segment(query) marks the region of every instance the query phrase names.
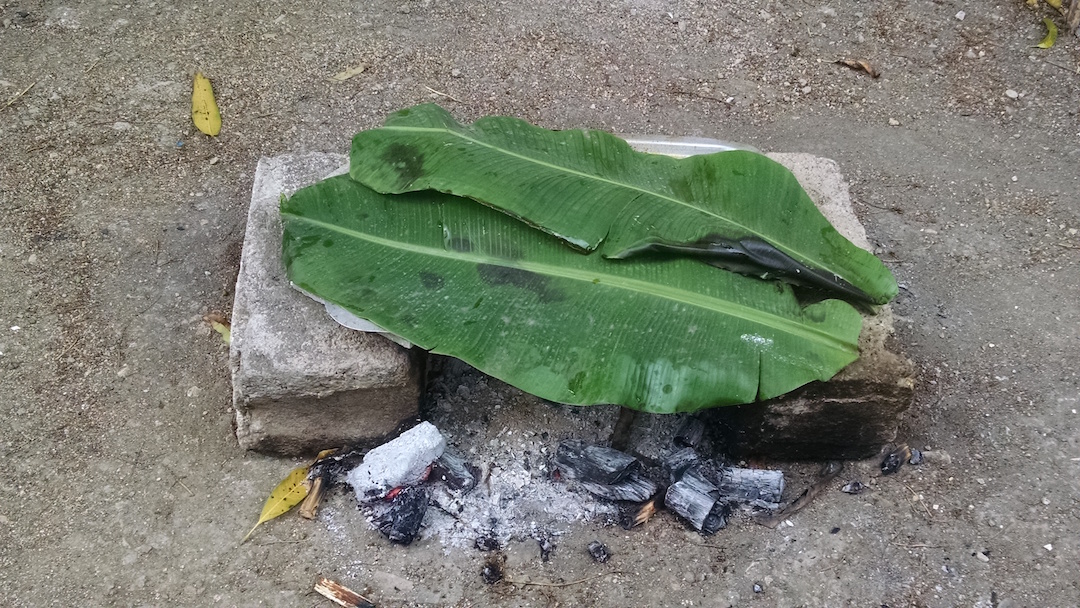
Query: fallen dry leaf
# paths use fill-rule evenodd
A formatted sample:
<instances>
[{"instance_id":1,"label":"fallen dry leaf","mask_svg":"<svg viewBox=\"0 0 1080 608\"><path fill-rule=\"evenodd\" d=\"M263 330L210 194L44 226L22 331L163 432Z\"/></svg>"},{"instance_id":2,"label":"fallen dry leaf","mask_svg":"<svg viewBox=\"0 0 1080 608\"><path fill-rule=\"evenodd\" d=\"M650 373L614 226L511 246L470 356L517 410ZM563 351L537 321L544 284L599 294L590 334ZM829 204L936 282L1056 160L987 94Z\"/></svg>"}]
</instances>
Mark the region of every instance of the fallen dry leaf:
<instances>
[{"instance_id":1,"label":"fallen dry leaf","mask_svg":"<svg viewBox=\"0 0 1080 608\"><path fill-rule=\"evenodd\" d=\"M1047 29L1047 33L1041 42L1036 45L1037 48L1048 49L1054 45L1057 39L1058 29L1054 23L1050 18L1044 18L1043 23Z\"/></svg>"},{"instance_id":2,"label":"fallen dry leaf","mask_svg":"<svg viewBox=\"0 0 1080 608\"><path fill-rule=\"evenodd\" d=\"M192 104L191 116L193 122L200 132L210 136L217 136L221 128L221 118L210 80L200 73L196 73L193 81Z\"/></svg>"},{"instance_id":3,"label":"fallen dry leaf","mask_svg":"<svg viewBox=\"0 0 1080 608\"><path fill-rule=\"evenodd\" d=\"M880 72L872 65L868 61L853 59L840 59L834 63L836 63L859 71L863 71L875 79L880 76Z\"/></svg>"},{"instance_id":4,"label":"fallen dry leaf","mask_svg":"<svg viewBox=\"0 0 1080 608\"><path fill-rule=\"evenodd\" d=\"M360 63L360 64L340 72L330 77L330 80L338 82L343 82L364 72L371 65L367 63Z\"/></svg>"},{"instance_id":5,"label":"fallen dry leaf","mask_svg":"<svg viewBox=\"0 0 1080 608\"><path fill-rule=\"evenodd\" d=\"M231 344L231 326L229 320L221 314L215 313L209 313L203 316L203 320L209 323L213 329L219 333L226 344Z\"/></svg>"},{"instance_id":6,"label":"fallen dry leaf","mask_svg":"<svg viewBox=\"0 0 1080 608\"><path fill-rule=\"evenodd\" d=\"M287 512L294 506L301 502L308 494L310 487L310 483L307 478L310 466L304 465L292 470L288 476L273 489L263 508L259 520L255 525L241 541L242 545L261 524L277 517Z\"/></svg>"}]
</instances>

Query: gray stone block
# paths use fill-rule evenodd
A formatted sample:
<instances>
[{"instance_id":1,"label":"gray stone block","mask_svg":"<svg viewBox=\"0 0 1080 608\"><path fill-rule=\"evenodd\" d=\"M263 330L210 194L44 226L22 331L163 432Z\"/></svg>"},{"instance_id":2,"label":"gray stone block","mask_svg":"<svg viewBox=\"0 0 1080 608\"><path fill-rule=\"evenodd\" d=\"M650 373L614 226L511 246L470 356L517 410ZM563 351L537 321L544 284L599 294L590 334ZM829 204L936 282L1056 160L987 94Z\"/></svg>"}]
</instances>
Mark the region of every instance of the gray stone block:
<instances>
[{"instance_id":1,"label":"gray stone block","mask_svg":"<svg viewBox=\"0 0 1080 608\"><path fill-rule=\"evenodd\" d=\"M376 445L393 435L402 424L417 421L423 359L381 336L347 329L329 318L323 306L291 288L281 261L281 228L278 207L280 197L326 176L346 163L346 156L335 154L300 154L261 159L256 171L232 316L232 340L230 354L238 439L242 448L284 454L301 454L347 444Z\"/></svg>"}]
</instances>

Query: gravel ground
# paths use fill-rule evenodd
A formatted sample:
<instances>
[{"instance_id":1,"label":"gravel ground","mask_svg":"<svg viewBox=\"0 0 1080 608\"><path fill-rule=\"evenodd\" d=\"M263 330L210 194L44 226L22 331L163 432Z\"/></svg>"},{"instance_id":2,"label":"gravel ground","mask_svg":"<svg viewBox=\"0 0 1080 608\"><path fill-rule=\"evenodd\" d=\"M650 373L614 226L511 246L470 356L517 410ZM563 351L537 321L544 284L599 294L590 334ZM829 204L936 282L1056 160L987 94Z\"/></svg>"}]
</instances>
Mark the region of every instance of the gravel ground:
<instances>
[{"instance_id":1,"label":"gravel ground","mask_svg":"<svg viewBox=\"0 0 1080 608\"><path fill-rule=\"evenodd\" d=\"M8 606L328 606L309 589L320 574L365 592L381 606L1074 606L1080 603L1080 409L1076 361L1080 356L1080 204L1076 168L1080 155L1078 40L1066 35L1049 51L1035 48L1050 10L1016 2L700 1L533 2L404 0L400 2L56 3L0 2L0 417L0 449L7 464L0 476L0 596ZM706 136L743 142L766 151L815 153L839 161L869 235L900 281L896 346L919 365L922 381L902 434L907 441L951 456L880 479L874 462L850 463L844 477L867 480L873 491L854 497L832 490L777 531L742 521L705 540L664 514L631 533L598 521L569 524L550 560L542 563L535 540L510 543L502 553L508 578L566 585L484 584L479 571L490 555L424 538L407 548L389 546L341 492L333 494L315 523L285 517L238 546L270 489L296 462L241 452L233 436L226 348L201 318L230 308L256 159L289 151L345 151L354 131L376 125L391 111L425 101L439 101L462 120L507 113L550 128L593 127L624 133ZM545 420L526 396L459 369L465 393L446 391L450 402L467 398L476 412L501 405L472 429L480 435ZM190 79L196 69L213 79L225 121L220 137L208 140L189 123ZM583 549L594 538L609 544L615 557L597 566ZM876 79L833 62L844 57L869 60L882 74ZM791 463L792 487L803 484L814 467ZM328 76L365 62L369 68L343 83Z\"/></svg>"}]
</instances>

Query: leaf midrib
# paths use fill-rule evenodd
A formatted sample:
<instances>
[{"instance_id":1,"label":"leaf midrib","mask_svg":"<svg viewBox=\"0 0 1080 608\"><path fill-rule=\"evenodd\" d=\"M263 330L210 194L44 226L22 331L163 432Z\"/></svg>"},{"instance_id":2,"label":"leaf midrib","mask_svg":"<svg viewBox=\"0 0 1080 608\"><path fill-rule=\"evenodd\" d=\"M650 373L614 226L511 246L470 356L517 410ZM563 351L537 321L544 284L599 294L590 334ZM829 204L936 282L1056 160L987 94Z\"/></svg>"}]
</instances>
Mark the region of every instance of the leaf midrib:
<instances>
[{"instance_id":1,"label":"leaf midrib","mask_svg":"<svg viewBox=\"0 0 1080 608\"><path fill-rule=\"evenodd\" d=\"M649 195L707 215L725 224L766 241L805 263L809 263L816 267L839 276L844 276L832 268L821 265L822 261L803 255L799 251L781 243L776 243L761 232L709 210L672 196L629 183L617 181L593 174L546 162L469 136L459 131L446 128L426 127L412 127L397 125L388 125L379 129L409 132L441 133L454 136L469 142L531 163L558 171Z\"/></svg>"},{"instance_id":2,"label":"leaf midrib","mask_svg":"<svg viewBox=\"0 0 1080 608\"><path fill-rule=\"evenodd\" d=\"M601 284L636 293L641 293L697 307L775 329L820 344L825 347L852 353L855 349L826 332L783 317L728 301L677 288L666 286L664 292L655 288L655 283L613 275L582 271L562 266L518 260L511 264L504 259L436 248L393 240L354 230L282 210L281 215L350 237L397 250L456 261L491 264L530 271L541 275L591 283L600 275ZM719 302L722 306L710 305Z\"/></svg>"}]
</instances>

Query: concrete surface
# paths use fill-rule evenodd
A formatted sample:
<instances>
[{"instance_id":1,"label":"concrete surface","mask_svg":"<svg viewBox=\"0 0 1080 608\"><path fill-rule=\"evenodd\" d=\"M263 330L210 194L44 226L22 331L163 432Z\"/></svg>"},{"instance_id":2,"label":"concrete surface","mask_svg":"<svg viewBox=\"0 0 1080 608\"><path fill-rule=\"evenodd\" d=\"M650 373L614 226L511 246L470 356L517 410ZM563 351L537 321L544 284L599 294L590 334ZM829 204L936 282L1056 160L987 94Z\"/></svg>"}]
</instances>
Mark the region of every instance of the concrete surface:
<instances>
[{"instance_id":1,"label":"concrete surface","mask_svg":"<svg viewBox=\"0 0 1080 608\"><path fill-rule=\"evenodd\" d=\"M281 260L281 227L278 206L281 197L328 175L344 163L343 155L310 153L261 159L256 170L233 309L230 357L237 438L242 448L291 455L314 453L329 446L354 445L372 447L418 419L423 359L380 335L347 329L330 318L324 307L291 287Z\"/></svg>"},{"instance_id":2,"label":"concrete surface","mask_svg":"<svg viewBox=\"0 0 1080 608\"><path fill-rule=\"evenodd\" d=\"M1053 49L1035 49L1053 9L1005 0L981 2L704 0L500 3L490 0L407 0L400 2L63 3L29 0L0 5L0 454L0 597L8 606L324 606L310 589L320 573L362 592L381 607L864 606L952 608L1080 605L1080 373L1080 264L1080 133L1076 38L1061 35ZM880 478L876 459L854 462L809 506L775 531L740 520L706 541L663 512L630 533L600 521L567 523L548 562L541 562L536 540L510 543L503 552L508 578L566 585L484 584L479 574L490 553L445 549L435 538L393 547L358 514L354 497L332 491L314 522L290 515L264 524L241 546L272 488L301 462L243 450L236 442L227 349L201 317L230 311L257 159L287 152L344 152L354 131L378 125L392 110L438 100L464 121L492 114L514 115L549 128L591 127L613 132L703 136L835 159L850 183L853 203L871 244L904 286L892 305L897 328L889 347L916 362L919 382L897 439L947 457ZM596 439L611 426L615 411L554 407L457 368L444 371L423 407L458 455L494 441L537 466L562 438ZM197 69L212 79L224 118L220 137L197 134L190 122L190 77ZM818 464L784 464L792 497L805 489ZM833 62L844 57L866 59L882 72L877 80ZM584 548L595 539L612 549L610 561L596 565ZM368 69L343 83L328 77L363 62ZM871 487L859 497L838 490L856 477ZM511 460L478 462L497 474Z\"/></svg>"}]
</instances>

